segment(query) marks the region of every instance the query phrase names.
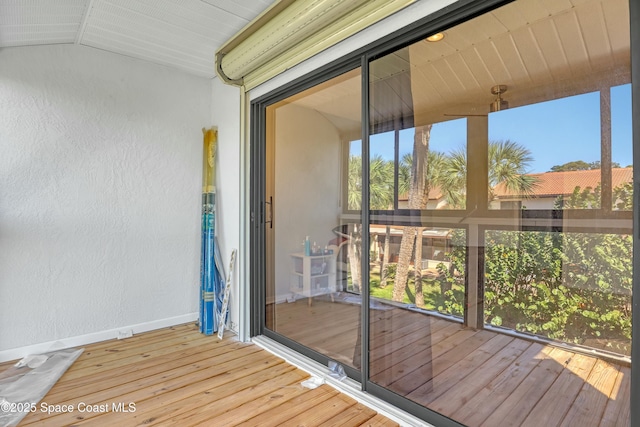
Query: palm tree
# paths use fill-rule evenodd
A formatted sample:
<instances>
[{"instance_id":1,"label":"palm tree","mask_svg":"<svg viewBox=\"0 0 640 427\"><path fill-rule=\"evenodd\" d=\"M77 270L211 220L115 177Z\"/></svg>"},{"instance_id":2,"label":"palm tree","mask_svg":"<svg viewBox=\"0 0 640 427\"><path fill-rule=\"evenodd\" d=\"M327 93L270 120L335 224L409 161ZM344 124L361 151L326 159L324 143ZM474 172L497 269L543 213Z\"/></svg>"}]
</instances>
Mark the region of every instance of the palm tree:
<instances>
[{"instance_id":1,"label":"palm tree","mask_svg":"<svg viewBox=\"0 0 640 427\"><path fill-rule=\"evenodd\" d=\"M350 155L348 163L348 180L347 205L349 210L361 210L362 183L362 161L361 156Z\"/></svg>"},{"instance_id":2,"label":"palm tree","mask_svg":"<svg viewBox=\"0 0 640 427\"><path fill-rule=\"evenodd\" d=\"M393 203L394 193L393 162L385 160L380 155L375 155L370 159L369 178L370 209L388 209ZM348 207L352 210L361 210L362 182L362 161L361 156L350 156L348 170ZM349 243L349 259L352 284L355 291L359 291L361 282L361 255L362 229L361 224L354 224L350 230Z\"/></svg>"},{"instance_id":3,"label":"palm tree","mask_svg":"<svg viewBox=\"0 0 640 427\"><path fill-rule=\"evenodd\" d=\"M509 140L491 141L488 147L489 169L489 201L494 200L495 196L494 192L497 185L502 184L509 191L513 193L526 195L531 194L536 184L535 178L525 174L526 170L533 159L531 153L526 147Z\"/></svg>"},{"instance_id":4,"label":"palm tree","mask_svg":"<svg viewBox=\"0 0 640 427\"><path fill-rule=\"evenodd\" d=\"M454 209L465 209L466 205L467 162L466 153L466 148L461 148L451 151L446 159L445 172L442 177L441 190L445 199L450 207Z\"/></svg>"},{"instance_id":5,"label":"palm tree","mask_svg":"<svg viewBox=\"0 0 640 427\"><path fill-rule=\"evenodd\" d=\"M490 141L488 147L488 180L489 186L488 201L495 200L495 190L498 185L503 185L505 189L513 193L526 195L531 194L536 184L536 178L525 174L528 167L533 158L530 151L525 147L515 142L508 140ZM445 175L441 181L440 186L444 196L450 206L459 209L465 209L467 170L466 148L459 148L451 152L448 156Z\"/></svg>"},{"instance_id":6,"label":"palm tree","mask_svg":"<svg viewBox=\"0 0 640 427\"><path fill-rule=\"evenodd\" d=\"M421 200L421 210L427 207L429 193L435 188L443 188L444 180L447 176L447 158L445 154L437 151L428 151L427 156L427 166L425 176L423 200ZM414 271L415 293L415 303L419 306L424 305L424 298L422 286L421 263L422 265L422 239L424 228L416 228L415 233L415 252ZM413 153L407 153L402 158L399 167L399 193L404 194L408 193L411 181L411 170L413 163Z\"/></svg>"},{"instance_id":7,"label":"palm tree","mask_svg":"<svg viewBox=\"0 0 640 427\"><path fill-rule=\"evenodd\" d=\"M387 209L393 202L394 192L393 169L393 161L384 160L380 155L374 155L370 161L370 178L369 183L370 205L370 209ZM348 198L347 202L349 210L361 210L362 183L362 157L353 155L349 157L348 172Z\"/></svg>"},{"instance_id":8,"label":"palm tree","mask_svg":"<svg viewBox=\"0 0 640 427\"><path fill-rule=\"evenodd\" d=\"M415 128L410 181L408 196L408 209L425 209L428 200L429 184L427 181L429 165L428 151L430 136L432 124ZM398 263L396 271L396 277L392 297L393 301L402 301L404 296L407 282L409 265L415 242L418 229L417 227L405 227L403 233L400 247Z\"/></svg>"},{"instance_id":9,"label":"palm tree","mask_svg":"<svg viewBox=\"0 0 640 427\"><path fill-rule=\"evenodd\" d=\"M412 171L422 171L425 182L421 183L416 181L417 175L413 173L409 193L409 208L416 209L425 209L429 189L437 184L450 206L464 209L466 193L467 167L466 151L462 149L455 150L445 159L441 160L439 165L435 160L433 167L434 172L428 173L430 161L424 150L428 150L428 142L429 134L422 128L416 128L416 134L414 140L414 155L412 159ZM528 149L514 142L507 140L490 142L488 147L489 173L489 189L488 200L494 200L495 187L500 184L504 185L508 190L522 194L530 194L536 184L535 178L524 175L529 164L533 159ZM402 239L392 300L402 302L407 284L409 264L415 243L421 245L421 241L416 242L416 236L421 237L422 233L421 228L419 233L417 227L405 227ZM416 294L421 291L420 274L416 275ZM420 260L416 260L416 270L420 268ZM415 154L421 152L423 156L422 160ZM416 250L416 255L421 255L421 251ZM418 160L413 164L413 158Z\"/></svg>"}]
</instances>

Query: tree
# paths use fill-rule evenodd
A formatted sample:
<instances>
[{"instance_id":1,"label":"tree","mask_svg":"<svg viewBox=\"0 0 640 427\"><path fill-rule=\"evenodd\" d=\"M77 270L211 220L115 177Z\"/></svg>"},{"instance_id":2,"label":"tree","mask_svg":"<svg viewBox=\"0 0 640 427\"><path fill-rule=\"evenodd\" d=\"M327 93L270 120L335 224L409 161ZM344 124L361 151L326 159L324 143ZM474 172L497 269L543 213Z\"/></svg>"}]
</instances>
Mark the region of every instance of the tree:
<instances>
[{"instance_id":1,"label":"tree","mask_svg":"<svg viewBox=\"0 0 640 427\"><path fill-rule=\"evenodd\" d=\"M416 127L415 130L411 168L411 175L408 196L408 209L424 209L427 203L429 186L427 182L429 164L428 159L428 151L430 135L432 125ZM392 298L395 301L402 301L404 296L407 283L409 266L416 238L417 227L405 227L403 233L400 247L398 263Z\"/></svg>"},{"instance_id":2,"label":"tree","mask_svg":"<svg viewBox=\"0 0 640 427\"><path fill-rule=\"evenodd\" d=\"M381 156L377 155L370 159L369 178L370 209L387 209L393 202L394 192L393 185L393 162L385 161ZM359 291L361 282L362 236L362 224L353 224L350 230L348 250L352 284L355 291ZM362 156L350 156L348 168L348 206L350 210L360 210L362 198Z\"/></svg>"},{"instance_id":3,"label":"tree","mask_svg":"<svg viewBox=\"0 0 640 427\"><path fill-rule=\"evenodd\" d=\"M494 141L489 143L488 151L489 163L489 200L495 200L494 191L498 184L504 185L507 190L513 193L526 195L531 194L536 184L536 178L525 174L528 167L533 158L530 151L526 147L509 140L505 141Z\"/></svg>"},{"instance_id":4,"label":"tree","mask_svg":"<svg viewBox=\"0 0 640 427\"><path fill-rule=\"evenodd\" d=\"M576 186L571 194L567 197L561 195L557 197L554 203L554 209L597 209L601 208L601 184L599 183L595 188L587 187L583 188ZM633 182L626 182L612 189L612 193L611 206L613 210L633 210Z\"/></svg>"},{"instance_id":5,"label":"tree","mask_svg":"<svg viewBox=\"0 0 640 427\"><path fill-rule=\"evenodd\" d=\"M599 183L595 189L588 187L583 189L579 186L576 186L570 196L566 197L562 195L558 196L554 202L554 209L599 209L601 206L601 186Z\"/></svg>"},{"instance_id":6,"label":"tree","mask_svg":"<svg viewBox=\"0 0 640 427\"><path fill-rule=\"evenodd\" d=\"M633 210L633 182L628 182L617 187L613 189L612 194L613 210Z\"/></svg>"},{"instance_id":7,"label":"tree","mask_svg":"<svg viewBox=\"0 0 640 427\"><path fill-rule=\"evenodd\" d=\"M370 175L369 185L370 205L370 209L387 209L393 202L394 193L393 168L393 163L390 161L385 161L381 156L377 155L371 158L369 171ZM347 202L349 210L361 210L362 184L362 157L353 155L349 157L348 168L348 198Z\"/></svg>"},{"instance_id":8,"label":"tree","mask_svg":"<svg viewBox=\"0 0 640 427\"><path fill-rule=\"evenodd\" d=\"M486 233L484 275L485 321L492 324L571 343L585 344L629 355L631 337L632 253L632 235L623 234L575 232L491 230Z\"/></svg>"},{"instance_id":9,"label":"tree","mask_svg":"<svg viewBox=\"0 0 640 427\"><path fill-rule=\"evenodd\" d=\"M591 170L591 164L581 160L569 162L561 165L556 165L550 168L550 172L576 171L583 170Z\"/></svg>"},{"instance_id":10,"label":"tree","mask_svg":"<svg viewBox=\"0 0 640 427\"><path fill-rule=\"evenodd\" d=\"M536 183L536 178L525 174L532 159L530 151L525 147L510 140L500 141L490 141L488 147L488 169L489 173L488 180L489 185L488 200L491 201L495 199L495 189L499 184L504 186L510 192L526 195L532 193ZM444 176L440 184L441 190L446 200L453 208L465 209L467 173L467 157L465 148L460 148L451 152L447 159Z\"/></svg>"},{"instance_id":11,"label":"tree","mask_svg":"<svg viewBox=\"0 0 640 427\"><path fill-rule=\"evenodd\" d=\"M568 162L564 164L551 167L550 172L578 171L583 170L595 170L601 168L601 161L588 162L590 163L580 160ZM612 168L621 168L620 164L616 162L612 162Z\"/></svg>"},{"instance_id":12,"label":"tree","mask_svg":"<svg viewBox=\"0 0 640 427\"><path fill-rule=\"evenodd\" d=\"M443 161L442 166L433 170L442 170L437 174L429 174L428 144L431 126L426 132L426 127L416 129L414 144L411 180L409 195L409 209L425 209L429 189L434 185L438 185L450 205L458 207L463 206L466 193L467 165L466 151L462 149L455 150ZM533 159L530 152L527 148L512 141L489 141L488 153L489 171L489 190L488 199L493 201L495 187L500 184L505 186L508 190L522 194L527 194L532 192L536 182L534 178L525 174L529 164ZM396 301L402 301L407 283L409 264L416 240L417 227L405 227L402 239L392 299ZM428 179L434 180L428 183Z\"/></svg>"},{"instance_id":13,"label":"tree","mask_svg":"<svg viewBox=\"0 0 640 427\"><path fill-rule=\"evenodd\" d=\"M421 210L427 207L429 193L436 187L442 187L448 172L447 167L447 158L445 154L437 151L428 151L427 156L427 166L424 181L424 187L425 199L421 201ZM422 239L424 228L419 228L415 229L414 272L415 294L415 304L419 306L424 306L424 297L422 285ZM402 157L399 167L399 192L405 194L409 191L411 182L411 171L413 163L413 154L407 153Z\"/></svg>"}]
</instances>

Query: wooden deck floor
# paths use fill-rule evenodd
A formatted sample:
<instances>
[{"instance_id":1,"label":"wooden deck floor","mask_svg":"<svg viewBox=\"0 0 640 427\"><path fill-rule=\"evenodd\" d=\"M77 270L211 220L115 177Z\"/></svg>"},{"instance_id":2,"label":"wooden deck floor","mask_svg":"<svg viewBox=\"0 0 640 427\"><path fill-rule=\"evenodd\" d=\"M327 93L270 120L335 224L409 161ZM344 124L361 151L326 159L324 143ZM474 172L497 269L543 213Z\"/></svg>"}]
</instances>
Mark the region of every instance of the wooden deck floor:
<instances>
[{"instance_id":1,"label":"wooden deck floor","mask_svg":"<svg viewBox=\"0 0 640 427\"><path fill-rule=\"evenodd\" d=\"M84 352L41 401L49 405L74 405L73 412L48 414L38 411L27 415L19 425L30 426L102 425L109 426L163 425L178 426L279 426L283 425L328 426L393 426L397 424L326 385L311 390L301 387L300 382L309 377L306 373L252 344L241 343L227 333L221 342L215 337L204 337L193 323L142 334L127 339L107 341L86 346ZM108 412L79 412L81 401L86 405L107 405ZM113 403L135 404L135 412L116 412L111 409ZM9 364L2 364L0 371L8 368Z\"/></svg>"},{"instance_id":2,"label":"wooden deck floor","mask_svg":"<svg viewBox=\"0 0 640 427\"><path fill-rule=\"evenodd\" d=\"M607 362L598 358L485 330L473 330L451 321L403 309L371 310L370 374L372 381L427 407L469 426L496 427L515 426L534 427L571 426L580 427L629 426L630 390L630 368ZM289 304L280 304L275 307L276 329L281 333L347 364L358 365L357 339L359 306L335 303L316 299L311 307L303 300Z\"/></svg>"}]
</instances>

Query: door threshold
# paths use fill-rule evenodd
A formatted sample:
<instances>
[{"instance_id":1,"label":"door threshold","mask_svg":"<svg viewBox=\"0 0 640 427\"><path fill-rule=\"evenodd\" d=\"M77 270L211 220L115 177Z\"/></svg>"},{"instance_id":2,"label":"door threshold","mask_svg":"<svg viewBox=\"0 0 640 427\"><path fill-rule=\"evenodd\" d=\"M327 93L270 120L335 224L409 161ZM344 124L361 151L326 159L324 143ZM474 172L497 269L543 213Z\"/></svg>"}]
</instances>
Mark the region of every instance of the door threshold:
<instances>
[{"instance_id":1,"label":"door threshold","mask_svg":"<svg viewBox=\"0 0 640 427\"><path fill-rule=\"evenodd\" d=\"M262 335L251 338L253 343L278 357L282 358L288 363L310 374L323 380L327 384L364 405L376 411L382 415L396 422L402 426L415 427L419 426L430 427L435 427L383 400L363 391L360 383L350 378L339 380L331 376L329 368L265 336Z\"/></svg>"}]
</instances>

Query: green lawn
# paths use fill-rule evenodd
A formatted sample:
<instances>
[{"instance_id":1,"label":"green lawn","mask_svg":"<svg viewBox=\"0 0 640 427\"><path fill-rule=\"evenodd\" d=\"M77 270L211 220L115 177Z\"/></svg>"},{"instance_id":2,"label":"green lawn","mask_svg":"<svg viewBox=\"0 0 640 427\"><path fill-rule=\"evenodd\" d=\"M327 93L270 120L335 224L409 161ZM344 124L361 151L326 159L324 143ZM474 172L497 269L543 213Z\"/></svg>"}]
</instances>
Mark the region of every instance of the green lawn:
<instances>
[{"instance_id":1,"label":"green lawn","mask_svg":"<svg viewBox=\"0 0 640 427\"><path fill-rule=\"evenodd\" d=\"M429 310L445 312L445 300L447 297L442 294L439 281L436 279L423 279L423 283L424 305L419 307ZM380 269L378 264L372 264L370 268L370 296L382 299L392 300L393 287L393 279L387 281L387 286L383 288L380 287ZM405 291L403 302L409 304L415 304L415 283L412 270L409 274L407 293ZM462 302L464 291L462 286L455 284L452 288L455 298Z\"/></svg>"}]
</instances>

